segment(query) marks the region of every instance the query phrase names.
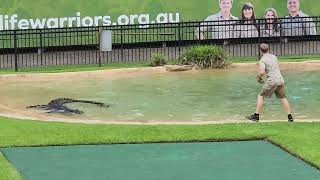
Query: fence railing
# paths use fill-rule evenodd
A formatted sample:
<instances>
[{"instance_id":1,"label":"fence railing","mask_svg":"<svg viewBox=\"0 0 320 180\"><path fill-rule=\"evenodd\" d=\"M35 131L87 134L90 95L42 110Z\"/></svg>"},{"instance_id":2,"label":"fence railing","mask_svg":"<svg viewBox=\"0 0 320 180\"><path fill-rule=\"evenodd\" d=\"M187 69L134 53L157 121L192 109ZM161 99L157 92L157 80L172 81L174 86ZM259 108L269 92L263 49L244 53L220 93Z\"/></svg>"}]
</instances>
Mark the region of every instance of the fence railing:
<instances>
[{"instance_id":1,"label":"fence railing","mask_svg":"<svg viewBox=\"0 0 320 180\"><path fill-rule=\"evenodd\" d=\"M320 50L320 17L300 17L298 18L280 18L271 20L263 19L259 19L252 21L239 20L200 22L185 22L165 24L128 25L120 26L67 28L51 29L21 30L12 30L0 31L0 69L15 69L16 71L20 68L29 67L42 67L66 65L87 64L95 64L99 65L111 63L126 62L149 61L153 53L159 53L164 55L171 59L175 59L190 46L199 45L213 44L221 46L233 57L243 57L254 56L259 57L258 44L262 42L269 43L272 53L279 55L304 55L319 54Z\"/></svg>"}]
</instances>

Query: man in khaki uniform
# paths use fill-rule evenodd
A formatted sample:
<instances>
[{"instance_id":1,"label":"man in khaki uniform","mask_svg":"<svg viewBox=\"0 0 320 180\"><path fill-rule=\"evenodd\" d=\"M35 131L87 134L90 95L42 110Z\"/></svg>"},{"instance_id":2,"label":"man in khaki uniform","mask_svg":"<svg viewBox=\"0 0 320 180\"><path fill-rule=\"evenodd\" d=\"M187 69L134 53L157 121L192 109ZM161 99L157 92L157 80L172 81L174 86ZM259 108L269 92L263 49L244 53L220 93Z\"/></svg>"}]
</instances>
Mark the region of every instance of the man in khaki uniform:
<instances>
[{"instance_id":1,"label":"man in khaki uniform","mask_svg":"<svg viewBox=\"0 0 320 180\"><path fill-rule=\"evenodd\" d=\"M203 23L201 23L199 27L195 29L195 34L196 38L201 40L206 38L205 37L203 32L208 31L206 32L211 32L212 39L225 39L232 38L232 34L233 28L236 22L237 21L234 21L239 19L231 14L231 10L233 2L233 0L219 0L219 4L220 10L221 11L216 14L209 16L205 19Z\"/></svg>"},{"instance_id":2,"label":"man in khaki uniform","mask_svg":"<svg viewBox=\"0 0 320 180\"><path fill-rule=\"evenodd\" d=\"M288 120L289 122L293 122L293 118L291 114L291 108L289 103L287 99L286 98L284 87L284 80L281 74L277 58L275 55L269 53L269 47L268 45L263 43L264 44L260 44L260 49L263 55L259 63L259 67L257 77L258 82L262 84L263 82L264 84L260 93L257 100L256 111L253 115L245 117L248 119L257 122L259 122L259 115L262 111L265 97L270 97L275 93L277 97L283 104L285 109L288 114ZM267 77L265 84L262 79L262 78L266 73L266 79Z\"/></svg>"},{"instance_id":3,"label":"man in khaki uniform","mask_svg":"<svg viewBox=\"0 0 320 180\"><path fill-rule=\"evenodd\" d=\"M288 16L285 17L281 24L282 34L285 36L295 36L312 35L316 35L316 26L312 18L305 14L300 10L300 0L287 0Z\"/></svg>"}]
</instances>

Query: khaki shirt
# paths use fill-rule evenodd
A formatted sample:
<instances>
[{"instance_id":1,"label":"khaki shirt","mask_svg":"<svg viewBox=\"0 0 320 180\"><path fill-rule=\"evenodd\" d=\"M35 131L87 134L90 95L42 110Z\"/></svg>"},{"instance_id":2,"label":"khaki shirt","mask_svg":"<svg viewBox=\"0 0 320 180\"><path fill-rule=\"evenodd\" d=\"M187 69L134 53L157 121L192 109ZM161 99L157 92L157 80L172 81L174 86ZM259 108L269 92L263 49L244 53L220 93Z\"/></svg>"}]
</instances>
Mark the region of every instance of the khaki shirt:
<instances>
[{"instance_id":1,"label":"khaki shirt","mask_svg":"<svg viewBox=\"0 0 320 180\"><path fill-rule=\"evenodd\" d=\"M265 29L265 25L262 25L260 29L260 36L263 37L278 37L282 34L281 33L280 29L274 30Z\"/></svg>"},{"instance_id":2,"label":"khaki shirt","mask_svg":"<svg viewBox=\"0 0 320 180\"><path fill-rule=\"evenodd\" d=\"M201 23L199 28L197 28L195 33L203 32L206 31L211 32L213 40L214 39L227 39L232 37L232 33L234 25L236 22L234 21L224 20L220 11L219 13L212 15L206 18L204 21L217 21L215 22L205 22ZM238 20L238 18L234 16L230 15L230 20Z\"/></svg>"},{"instance_id":3,"label":"khaki shirt","mask_svg":"<svg viewBox=\"0 0 320 180\"><path fill-rule=\"evenodd\" d=\"M298 16L296 17L286 16L284 20L282 21L281 26L282 32L284 36L293 36L312 35L316 35L316 28L315 23L314 23L312 18L299 18L302 17L310 17L301 11L300 11Z\"/></svg>"},{"instance_id":4,"label":"khaki shirt","mask_svg":"<svg viewBox=\"0 0 320 180\"><path fill-rule=\"evenodd\" d=\"M265 70L267 77L267 81L273 83L271 84L282 85L284 84L284 80L280 71L280 67L279 66L277 57L275 55L268 53L267 53L263 55L259 63L261 65L265 68Z\"/></svg>"},{"instance_id":5,"label":"khaki shirt","mask_svg":"<svg viewBox=\"0 0 320 180\"><path fill-rule=\"evenodd\" d=\"M257 27L253 24L249 22L245 22L244 24L240 24L235 26L234 30L234 34L233 37L236 38L245 38L258 37L259 35L259 33Z\"/></svg>"}]
</instances>

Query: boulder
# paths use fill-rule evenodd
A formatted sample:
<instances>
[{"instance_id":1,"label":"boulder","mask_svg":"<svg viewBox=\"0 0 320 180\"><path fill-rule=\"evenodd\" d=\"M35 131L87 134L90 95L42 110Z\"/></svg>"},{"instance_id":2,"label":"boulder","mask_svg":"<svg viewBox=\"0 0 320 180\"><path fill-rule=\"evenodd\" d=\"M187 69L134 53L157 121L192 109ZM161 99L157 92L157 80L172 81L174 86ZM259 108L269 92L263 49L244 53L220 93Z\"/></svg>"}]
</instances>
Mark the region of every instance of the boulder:
<instances>
[{"instance_id":1,"label":"boulder","mask_svg":"<svg viewBox=\"0 0 320 180\"><path fill-rule=\"evenodd\" d=\"M186 71L193 69L193 66L191 65L166 65L164 66L167 71L171 72Z\"/></svg>"}]
</instances>

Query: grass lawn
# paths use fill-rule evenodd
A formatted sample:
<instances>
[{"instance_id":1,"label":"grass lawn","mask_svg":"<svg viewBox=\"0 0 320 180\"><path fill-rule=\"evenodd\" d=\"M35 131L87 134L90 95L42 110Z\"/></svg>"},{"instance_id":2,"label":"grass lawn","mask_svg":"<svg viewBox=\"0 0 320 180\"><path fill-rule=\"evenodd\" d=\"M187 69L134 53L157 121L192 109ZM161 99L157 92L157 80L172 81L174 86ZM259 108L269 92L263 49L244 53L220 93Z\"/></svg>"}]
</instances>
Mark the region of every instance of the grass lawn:
<instances>
[{"instance_id":1,"label":"grass lawn","mask_svg":"<svg viewBox=\"0 0 320 180\"><path fill-rule=\"evenodd\" d=\"M122 125L100 125L74 124L51 122L30 121L0 117L0 147L29 146L62 145L95 144L132 143L167 142L184 142L207 141L244 140L265 139L277 144L314 165L320 168L320 123L289 123L285 122L269 123L255 123L233 124L209 125L160 125L156 126ZM19 174L11 164L7 162L4 156L0 153L0 180L17 180L21 178Z\"/></svg>"}]
</instances>

